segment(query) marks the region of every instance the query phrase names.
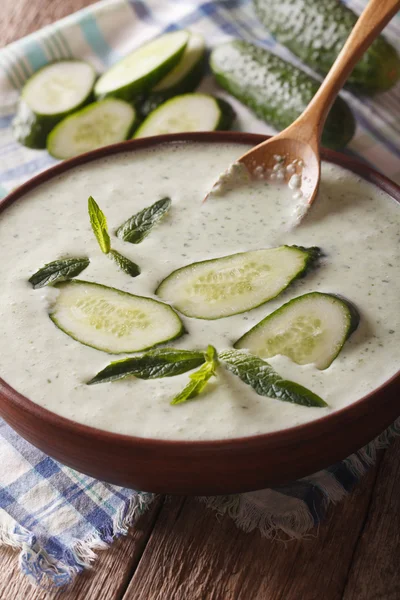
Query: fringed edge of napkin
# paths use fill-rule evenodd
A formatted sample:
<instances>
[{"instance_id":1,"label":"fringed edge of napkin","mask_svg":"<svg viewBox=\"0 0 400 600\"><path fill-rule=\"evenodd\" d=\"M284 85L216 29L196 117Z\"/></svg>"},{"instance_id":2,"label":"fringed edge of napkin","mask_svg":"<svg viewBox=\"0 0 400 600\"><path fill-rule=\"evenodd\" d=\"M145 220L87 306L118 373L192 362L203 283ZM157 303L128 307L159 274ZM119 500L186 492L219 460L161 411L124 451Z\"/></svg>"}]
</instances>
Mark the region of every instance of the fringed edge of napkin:
<instances>
[{"instance_id":1,"label":"fringed edge of napkin","mask_svg":"<svg viewBox=\"0 0 400 600\"><path fill-rule=\"evenodd\" d=\"M84 540L76 540L72 548L65 552L61 560L57 560L50 556L39 544L35 536L28 530L17 524L4 510L0 508L0 545L6 545L21 549L19 563L22 571L34 585L48 591L72 583L78 573L89 568L97 557L97 551L107 549L116 538L127 534L129 529L135 522L148 508L155 498L154 494L139 492L134 494L127 504L120 509L113 518L112 528L96 531Z\"/></svg>"},{"instance_id":2,"label":"fringed edge of napkin","mask_svg":"<svg viewBox=\"0 0 400 600\"><path fill-rule=\"evenodd\" d=\"M329 505L337 503L345 498L352 490L359 480L376 461L378 450L387 448L394 439L400 435L400 417L395 423L367 445L340 463L353 479L351 484L345 484L343 480L344 476L343 470L335 476L335 466L327 470L323 470L300 480L296 483L310 488L307 497L294 497L287 495L278 487L270 490L270 507L266 498L262 496L263 492L251 492L239 495L207 497L200 497L199 500L222 516L227 515L232 518L238 528L248 533L258 528L262 536L285 541L303 538L318 524L324 516ZM312 494L319 493L320 497L319 507L313 500ZM284 489L290 489L291 483Z\"/></svg>"}]
</instances>

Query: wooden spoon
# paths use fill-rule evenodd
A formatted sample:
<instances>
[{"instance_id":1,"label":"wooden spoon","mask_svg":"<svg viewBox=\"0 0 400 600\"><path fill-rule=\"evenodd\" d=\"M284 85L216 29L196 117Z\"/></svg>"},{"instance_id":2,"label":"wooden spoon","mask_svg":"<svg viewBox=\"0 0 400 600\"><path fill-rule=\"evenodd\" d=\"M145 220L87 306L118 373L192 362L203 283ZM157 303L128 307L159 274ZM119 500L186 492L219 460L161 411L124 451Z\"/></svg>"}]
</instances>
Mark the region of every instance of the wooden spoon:
<instances>
[{"instance_id":1,"label":"wooden spoon","mask_svg":"<svg viewBox=\"0 0 400 600\"><path fill-rule=\"evenodd\" d=\"M286 129L247 152L236 161L245 166L250 175L269 172L277 163L277 158L282 157L288 165L297 159L296 173L302 176L300 186L302 200L297 222L299 222L313 202L317 194L320 180L320 153L319 148L322 131L331 106L350 73L365 51L395 14L400 7L400 0L370 0L357 22L345 44L313 99L302 114ZM285 172L285 178L287 182L293 174L293 167L291 173ZM213 190L222 183L220 177ZM229 180L229 169L225 175Z\"/></svg>"}]
</instances>

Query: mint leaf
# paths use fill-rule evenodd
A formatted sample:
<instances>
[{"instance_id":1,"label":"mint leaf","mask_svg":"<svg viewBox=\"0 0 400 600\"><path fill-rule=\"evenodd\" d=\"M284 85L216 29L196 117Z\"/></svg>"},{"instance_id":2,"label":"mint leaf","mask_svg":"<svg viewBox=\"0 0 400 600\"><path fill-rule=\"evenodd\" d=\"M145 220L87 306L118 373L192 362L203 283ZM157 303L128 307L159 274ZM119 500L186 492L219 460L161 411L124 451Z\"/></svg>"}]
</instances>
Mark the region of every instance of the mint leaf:
<instances>
[{"instance_id":1,"label":"mint leaf","mask_svg":"<svg viewBox=\"0 0 400 600\"><path fill-rule=\"evenodd\" d=\"M59 282L68 280L78 275L86 268L87 268L90 262L88 258L68 258L54 261L46 264L29 278L29 281L35 290L42 287Z\"/></svg>"},{"instance_id":2,"label":"mint leaf","mask_svg":"<svg viewBox=\"0 0 400 600\"><path fill-rule=\"evenodd\" d=\"M259 395L277 399L305 406L314 407L324 407L329 406L320 397L304 387L294 382L282 379L279 375L269 364L258 357L252 355L245 351L235 350L228 350L219 353L219 359L224 363L228 370L235 374L245 383L251 386Z\"/></svg>"},{"instance_id":3,"label":"mint leaf","mask_svg":"<svg viewBox=\"0 0 400 600\"><path fill-rule=\"evenodd\" d=\"M141 379L153 379L157 378L170 377L184 373L198 367L205 362L206 358L204 352L185 350L170 348L162 348L149 351L139 356L134 357L112 362L87 383L89 385L114 381L130 376L134 376Z\"/></svg>"},{"instance_id":4,"label":"mint leaf","mask_svg":"<svg viewBox=\"0 0 400 600\"><path fill-rule=\"evenodd\" d=\"M108 233L108 229L106 217L92 196L88 197L88 210L92 229L101 249L103 253L108 254L110 251L111 246L110 241L110 237Z\"/></svg>"},{"instance_id":5,"label":"mint leaf","mask_svg":"<svg viewBox=\"0 0 400 600\"><path fill-rule=\"evenodd\" d=\"M138 265L116 251L112 249L109 251L109 255L115 262L119 267L119 268L132 277L135 277L139 275L141 271Z\"/></svg>"},{"instance_id":6,"label":"mint leaf","mask_svg":"<svg viewBox=\"0 0 400 600\"><path fill-rule=\"evenodd\" d=\"M175 405L183 403L190 399L191 399L200 394L205 387L209 379L216 374L215 372L218 361L217 357L217 353L214 347L209 345L205 354L204 355L206 361L199 370L189 376L190 381L184 389L171 401L171 405Z\"/></svg>"},{"instance_id":7,"label":"mint leaf","mask_svg":"<svg viewBox=\"0 0 400 600\"><path fill-rule=\"evenodd\" d=\"M157 201L152 205L144 209L130 218L122 225L118 229L116 233L117 237L127 242L138 244L149 234L151 230L162 218L168 211L171 205L171 200L167 197Z\"/></svg>"}]
</instances>

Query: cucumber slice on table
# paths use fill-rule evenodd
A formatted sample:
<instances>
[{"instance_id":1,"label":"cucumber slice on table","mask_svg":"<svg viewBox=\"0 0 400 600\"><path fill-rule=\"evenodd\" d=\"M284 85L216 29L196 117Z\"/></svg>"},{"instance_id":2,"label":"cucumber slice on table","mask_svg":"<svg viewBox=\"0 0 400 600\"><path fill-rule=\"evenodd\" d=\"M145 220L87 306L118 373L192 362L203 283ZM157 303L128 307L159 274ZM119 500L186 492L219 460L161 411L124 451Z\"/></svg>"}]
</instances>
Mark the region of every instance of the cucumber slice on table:
<instances>
[{"instance_id":1,"label":"cucumber slice on table","mask_svg":"<svg viewBox=\"0 0 400 600\"><path fill-rule=\"evenodd\" d=\"M95 95L99 98L110 96L118 97L127 100L131 100L139 93L151 89L178 63L184 51L189 39L189 33L183 30L165 34L140 47L118 62L103 74L95 84Z\"/></svg>"},{"instance_id":2,"label":"cucumber slice on table","mask_svg":"<svg viewBox=\"0 0 400 600\"><path fill-rule=\"evenodd\" d=\"M234 117L234 112L230 105L226 102L205 94L193 93L174 97L159 106L157 109L150 113L136 131L133 137L136 138L173 133L199 131L214 131L230 125Z\"/></svg>"},{"instance_id":3,"label":"cucumber slice on table","mask_svg":"<svg viewBox=\"0 0 400 600\"><path fill-rule=\"evenodd\" d=\"M171 307L151 298L133 295L114 288L79 280L64 283L53 286L60 292L49 316L58 328L74 339L85 345L113 354L126 353L141 351L174 339L182 335L184 330L181 320Z\"/></svg>"},{"instance_id":4,"label":"cucumber slice on table","mask_svg":"<svg viewBox=\"0 0 400 600\"><path fill-rule=\"evenodd\" d=\"M302 113L318 90L321 83L296 67L261 47L241 40L234 40L217 46L211 53L210 62L211 69L220 85L239 100L249 107L259 117L279 130L286 128ZM345 146L355 133L355 120L349 107L343 99L339 97L335 101L329 113L322 135L322 144L334 149Z\"/></svg>"},{"instance_id":5,"label":"cucumber slice on table","mask_svg":"<svg viewBox=\"0 0 400 600\"><path fill-rule=\"evenodd\" d=\"M92 66L86 62L75 60L65 60L47 65L34 74L26 83L22 91L21 97L16 116L13 123L14 135L19 142L31 148L45 148L47 136L54 126L69 114L77 110L90 100L96 75Z\"/></svg>"},{"instance_id":6,"label":"cucumber slice on table","mask_svg":"<svg viewBox=\"0 0 400 600\"><path fill-rule=\"evenodd\" d=\"M342 2L334 0L253 0L255 10L260 20L278 41L300 58L303 62L322 74L326 75L357 22L358 16ZM392 87L400 78L400 58L395 48L380 35L365 52L348 77L347 85L364 94L371 94L384 91Z\"/></svg>"},{"instance_id":7,"label":"cucumber slice on table","mask_svg":"<svg viewBox=\"0 0 400 600\"><path fill-rule=\"evenodd\" d=\"M204 74L206 65L205 44L204 37L196 33L191 33L187 45L179 62L151 91L141 104L141 112L143 116L147 115L165 101L171 97L194 91L199 84Z\"/></svg>"},{"instance_id":8,"label":"cucumber slice on table","mask_svg":"<svg viewBox=\"0 0 400 600\"><path fill-rule=\"evenodd\" d=\"M156 294L165 301L172 302L177 309L186 316L210 320L226 317L253 309L280 294L293 280L302 275L320 255L319 248L305 248L294 246L282 246L277 248L265 249L240 253L218 258L190 264L171 273L157 288Z\"/></svg>"},{"instance_id":9,"label":"cucumber slice on table","mask_svg":"<svg viewBox=\"0 0 400 600\"><path fill-rule=\"evenodd\" d=\"M57 125L50 134L47 141L47 150L53 156L60 159L66 159L94 149L125 140L129 135L136 119L136 111L129 103L118 99L110 98L89 105L66 118Z\"/></svg>"},{"instance_id":10,"label":"cucumber slice on table","mask_svg":"<svg viewBox=\"0 0 400 600\"><path fill-rule=\"evenodd\" d=\"M328 368L341 350L345 342L358 326L360 317L358 311L350 302L334 294L312 292L293 299L266 317L238 340L233 346L238 349L245 349L262 358L269 358L278 354L287 356L296 363L301 365L314 363L317 368L322 370Z\"/></svg>"}]
</instances>

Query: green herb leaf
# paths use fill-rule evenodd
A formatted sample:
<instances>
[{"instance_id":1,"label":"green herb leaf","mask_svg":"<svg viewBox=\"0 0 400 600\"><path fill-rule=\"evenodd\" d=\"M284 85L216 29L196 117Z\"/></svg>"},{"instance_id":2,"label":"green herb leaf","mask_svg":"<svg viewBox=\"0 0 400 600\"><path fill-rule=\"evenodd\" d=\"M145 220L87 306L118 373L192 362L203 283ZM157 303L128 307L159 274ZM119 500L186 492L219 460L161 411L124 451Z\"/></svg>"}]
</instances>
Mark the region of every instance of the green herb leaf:
<instances>
[{"instance_id":1,"label":"green herb leaf","mask_svg":"<svg viewBox=\"0 0 400 600\"><path fill-rule=\"evenodd\" d=\"M184 373L198 367L206 361L205 353L196 351L175 349L173 348L162 348L149 351L139 356L116 361L111 363L88 382L88 385L113 381L124 378L128 376L134 376L141 379L153 379L157 378L170 377Z\"/></svg>"},{"instance_id":2,"label":"green herb leaf","mask_svg":"<svg viewBox=\"0 0 400 600\"><path fill-rule=\"evenodd\" d=\"M87 268L90 262L88 258L68 258L54 261L46 264L29 278L29 281L35 290L42 287L59 282L68 280L78 275L86 268Z\"/></svg>"},{"instance_id":3,"label":"green herb leaf","mask_svg":"<svg viewBox=\"0 0 400 600\"><path fill-rule=\"evenodd\" d=\"M135 277L139 275L141 271L138 265L116 251L111 249L109 255L115 262L119 267L119 268L132 277Z\"/></svg>"},{"instance_id":4,"label":"green herb leaf","mask_svg":"<svg viewBox=\"0 0 400 600\"><path fill-rule=\"evenodd\" d=\"M171 401L171 405L175 405L183 403L193 398L201 393L205 387L209 379L217 373L215 373L218 361L217 357L217 353L214 347L209 345L205 354L204 355L206 361L199 370L189 376L190 377L190 381L184 389Z\"/></svg>"},{"instance_id":5,"label":"green herb leaf","mask_svg":"<svg viewBox=\"0 0 400 600\"><path fill-rule=\"evenodd\" d=\"M91 225L94 233L101 249L103 253L108 254L110 251L111 246L110 243L110 237L108 233L108 229L106 217L92 196L88 197L88 210L90 218Z\"/></svg>"},{"instance_id":6,"label":"green herb leaf","mask_svg":"<svg viewBox=\"0 0 400 600\"><path fill-rule=\"evenodd\" d=\"M220 353L219 358L226 366L228 370L235 374L245 383L251 386L259 395L277 399L305 406L314 407L324 407L329 406L320 397L304 387L294 382L282 379L274 369L268 363L257 357L245 351L235 350L228 350Z\"/></svg>"},{"instance_id":7,"label":"green herb leaf","mask_svg":"<svg viewBox=\"0 0 400 600\"><path fill-rule=\"evenodd\" d=\"M125 241L136 244L140 243L150 232L153 227L157 224L168 211L171 205L171 199L166 197L157 201L152 205L144 209L129 219L122 225L118 229L116 233L117 237Z\"/></svg>"}]
</instances>

